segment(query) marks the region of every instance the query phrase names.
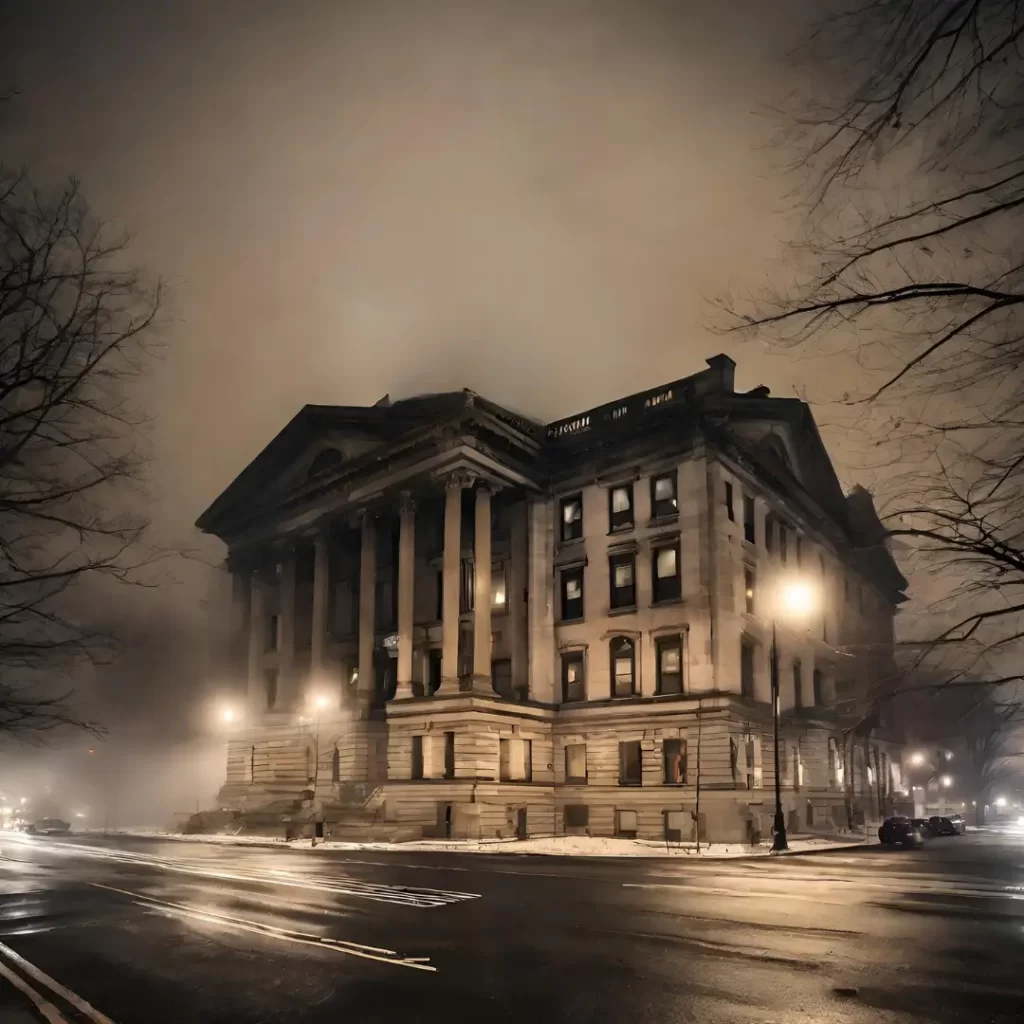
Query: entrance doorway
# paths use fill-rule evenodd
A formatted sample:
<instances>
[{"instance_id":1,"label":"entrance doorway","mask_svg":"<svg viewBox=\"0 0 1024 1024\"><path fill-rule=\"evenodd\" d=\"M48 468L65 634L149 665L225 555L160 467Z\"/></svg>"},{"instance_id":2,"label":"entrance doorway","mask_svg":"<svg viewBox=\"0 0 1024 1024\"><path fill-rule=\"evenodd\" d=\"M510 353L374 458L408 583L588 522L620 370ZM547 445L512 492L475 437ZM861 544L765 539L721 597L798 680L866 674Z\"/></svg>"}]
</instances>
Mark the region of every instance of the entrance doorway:
<instances>
[{"instance_id":1,"label":"entrance doorway","mask_svg":"<svg viewBox=\"0 0 1024 1024\"><path fill-rule=\"evenodd\" d=\"M516 828L516 835L518 840L524 840L528 838L527 807L521 807L517 809Z\"/></svg>"}]
</instances>

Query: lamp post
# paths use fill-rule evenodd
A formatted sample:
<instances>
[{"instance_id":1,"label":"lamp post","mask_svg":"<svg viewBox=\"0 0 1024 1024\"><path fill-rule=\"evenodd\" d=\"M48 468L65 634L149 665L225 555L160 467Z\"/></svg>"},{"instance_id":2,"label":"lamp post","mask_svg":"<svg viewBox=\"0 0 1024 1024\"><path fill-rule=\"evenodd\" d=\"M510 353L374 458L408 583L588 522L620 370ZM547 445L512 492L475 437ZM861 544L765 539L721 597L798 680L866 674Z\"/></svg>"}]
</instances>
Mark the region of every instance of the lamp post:
<instances>
[{"instance_id":1,"label":"lamp post","mask_svg":"<svg viewBox=\"0 0 1024 1024\"><path fill-rule=\"evenodd\" d=\"M781 776L779 734L780 700L776 619L773 615L772 624L772 636L770 654L770 675L774 737L774 775L775 805L772 852L781 852L788 849L785 821L781 800Z\"/></svg>"},{"instance_id":2,"label":"lamp post","mask_svg":"<svg viewBox=\"0 0 1024 1024\"><path fill-rule=\"evenodd\" d=\"M816 596L810 585L802 582L788 582L780 586L772 611L772 633L770 655L770 676L774 739L774 753L775 805L772 852L781 852L788 849L785 820L781 797L781 774L779 732L780 708L780 688L777 641L777 621L780 608L790 618L804 617L816 606Z\"/></svg>"},{"instance_id":3,"label":"lamp post","mask_svg":"<svg viewBox=\"0 0 1024 1024\"><path fill-rule=\"evenodd\" d=\"M313 788L313 798L311 804L311 846L316 847L316 824L318 797L320 746L320 720L321 712L330 706L330 699L325 693L313 693L308 698L308 702L312 708L314 723L314 759Z\"/></svg>"}]
</instances>

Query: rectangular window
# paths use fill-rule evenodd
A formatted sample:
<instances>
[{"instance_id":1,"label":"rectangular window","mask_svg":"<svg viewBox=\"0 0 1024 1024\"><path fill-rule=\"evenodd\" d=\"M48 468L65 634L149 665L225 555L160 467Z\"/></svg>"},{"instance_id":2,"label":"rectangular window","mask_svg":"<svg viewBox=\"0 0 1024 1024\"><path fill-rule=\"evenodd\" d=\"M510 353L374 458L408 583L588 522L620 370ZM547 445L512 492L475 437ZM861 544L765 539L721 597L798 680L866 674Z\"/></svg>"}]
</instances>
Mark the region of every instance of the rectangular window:
<instances>
[{"instance_id":1,"label":"rectangular window","mask_svg":"<svg viewBox=\"0 0 1024 1024\"><path fill-rule=\"evenodd\" d=\"M635 573L635 556L631 554L618 554L609 556L610 596L610 607L614 609L635 607L636 602Z\"/></svg>"},{"instance_id":2,"label":"rectangular window","mask_svg":"<svg viewBox=\"0 0 1024 1024\"><path fill-rule=\"evenodd\" d=\"M803 539L801 535L797 534L795 538L795 557L797 566L801 568L803 561Z\"/></svg>"},{"instance_id":3,"label":"rectangular window","mask_svg":"<svg viewBox=\"0 0 1024 1024\"><path fill-rule=\"evenodd\" d=\"M678 636L657 638L656 643L656 690L658 694L681 694L683 690L682 651L682 638Z\"/></svg>"},{"instance_id":4,"label":"rectangular window","mask_svg":"<svg viewBox=\"0 0 1024 1024\"><path fill-rule=\"evenodd\" d=\"M635 839L637 834L637 812L634 810L616 810L615 815L615 836L622 838L631 838Z\"/></svg>"},{"instance_id":5,"label":"rectangular window","mask_svg":"<svg viewBox=\"0 0 1024 1024\"><path fill-rule=\"evenodd\" d=\"M754 674L755 656L755 644L744 638L741 642L741 662L740 666L741 678L741 693L743 697L753 698L755 694Z\"/></svg>"},{"instance_id":6,"label":"rectangular window","mask_svg":"<svg viewBox=\"0 0 1024 1024\"><path fill-rule=\"evenodd\" d=\"M444 732L444 779L452 779L455 777L455 732Z\"/></svg>"},{"instance_id":7,"label":"rectangular window","mask_svg":"<svg viewBox=\"0 0 1024 1024\"><path fill-rule=\"evenodd\" d=\"M279 615L269 615L267 622L267 629L266 650L273 651L278 649L279 637Z\"/></svg>"},{"instance_id":8,"label":"rectangular window","mask_svg":"<svg viewBox=\"0 0 1024 1024\"><path fill-rule=\"evenodd\" d=\"M681 584L679 560L679 547L678 542L669 546L655 548L653 554L653 601L657 602L678 599L681 595Z\"/></svg>"},{"instance_id":9,"label":"rectangular window","mask_svg":"<svg viewBox=\"0 0 1024 1024\"><path fill-rule=\"evenodd\" d=\"M799 659L794 659L792 666L793 683L794 693L794 708L803 708L802 671L802 665Z\"/></svg>"},{"instance_id":10,"label":"rectangular window","mask_svg":"<svg viewBox=\"0 0 1024 1024\"><path fill-rule=\"evenodd\" d=\"M677 473L673 471L652 478L651 485L651 492L652 518L658 518L675 516L678 512L677 493Z\"/></svg>"},{"instance_id":11,"label":"rectangular window","mask_svg":"<svg viewBox=\"0 0 1024 1024\"><path fill-rule=\"evenodd\" d=\"M442 674L442 648L432 648L427 651L426 691L428 696L437 692L441 684Z\"/></svg>"},{"instance_id":12,"label":"rectangular window","mask_svg":"<svg viewBox=\"0 0 1024 1024\"><path fill-rule=\"evenodd\" d=\"M512 666L511 659L494 659L491 664L492 674L492 686L496 693L507 699L515 699L512 682Z\"/></svg>"},{"instance_id":13,"label":"rectangular window","mask_svg":"<svg viewBox=\"0 0 1024 1024\"><path fill-rule=\"evenodd\" d=\"M813 686L813 701L815 706L822 706L824 703L824 681L823 674L820 669L815 669L812 676Z\"/></svg>"},{"instance_id":14,"label":"rectangular window","mask_svg":"<svg viewBox=\"0 0 1024 1024\"><path fill-rule=\"evenodd\" d=\"M761 788L762 784L761 747L761 740L759 735L748 734L745 738L744 751L746 774L746 787L750 789Z\"/></svg>"},{"instance_id":15,"label":"rectangular window","mask_svg":"<svg viewBox=\"0 0 1024 1024\"><path fill-rule=\"evenodd\" d=\"M582 526L582 494L576 494L562 499L560 503L561 541L565 542L580 539L583 533Z\"/></svg>"},{"instance_id":16,"label":"rectangular window","mask_svg":"<svg viewBox=\"0 0 1024 1024\"><path fill-rule=\"evenodd\" d=\"M411 763L410 779L424 779L423 736L417 735L412 736Z\"/></svg>"},{"instance_id":17,"label":"rectangular window","mask_svg":"<svg viewBox=\"0 0 1024 1024\"><path fill-rule=\"evenodd\" d=\"M523 747L523 777L525 781L532 782L533 778L533 755L532 740L526 739L522 741Z\"/></svg>"},{"instance_id":18,"label":"rectangular window","mask_svg":"<svg viewBox=\"0 0 1024 1024\"><path fill-rule=\"evenodd\" d=\"M619 784L625 786L642 786L642 753L640 741L619 742Z\"/></svg>"},{"instance_id":19,"label":"rectangular window","mask_svg":"<svg viewBox=\"0 0 1024 1024\"><path fill-rule=\"evenodd\" d=\"M566 831L578 829L584 829L588 828L589 816L587 805L566 805L563 810L563 817L564 827Z\"/></svg>"},{"instance_id":20,"label":"rectangular window","mask_svg":"<svg viewBox=\"0 0 1024 1024\"><path fill-rule=\"evenodd\" d=\"M278 670L275 668L268 668L264 670L264 684L267 710L274 710L277 702L278 690Z\"/></svg>"},{"instance_id":21,"label":"rectangular window","mask_svg":"<svg viewBox=\"0 0 1024 1024\"><path fill-rule=\"evenodd\" d=\"M615 637L610 644L612 687L613 696L618 697L632 696L635 692L635 643L628 637Z\"/></svg>"},{"instance_id":22,"label":"rectangular window","mask_svg":"<svg viewBox=\"0 0 1024 1024\"><path fill-rule=\"evenodd\" d=\"M563 653L561 661L562 675L562 701L567 703L584 701L586 697L585 690L585 670L584 655L582 651L572 651Z\"/></svg>"},{"instance_id":23,"label":"rectangular window","mask_svg":"<svg viewBox=\"0 0 1024 1024\"><path fill-rule=\"evenodd\" d=\"M744 581L745 591L744 596L746 613L753 614L755 609L755 597L756 577L754 568L747 567L744 571Z\"/></svg>"},{"instance_id":24,"label":"rectangular window","mask_svg":"<svg viewBox=\"0 0 1024 1024\"><path fill-rule=\"evenodd\" d=\"M511 740L502 737L499 741L499 781L509 781L511 778Z\"/></svg>"},{"instance_id":25,"label":"rectangular window","mask_svg":"<svg viewBox=\"0 0 1024 1024\"><path fill-rule=\"evenodd\" d=\"M491 576L491 603L492 611L503 612L507 609L508 601L505 566L503 562L492 565Z\"/></svg>"},{"instance_id":26,"label":"rectangular window","mask_svg":"<svg viewBox=\"0 0 1024 1024\"><path fill-rule=\"evenodd\" d=\"M575 568L563 570L561 574L561 620L565 622L584 618L583 589L584 570L581 566Z\"/></svg>"},{"instance_id":27,"label":"rectangular window","mask_svg":"<svg viewBox=\"0 0 1024 1024\"><path fill-rule=\"evenodd\" d=\"M779 522L778 527L779 557L781 564L786 564L788 555L788 529L785 523Z\"/></svg>"},{"instance_id":28,"label":"rectangular window","mask_svg":"<svg viewBox=\"0 0 1024 1024\"><path fill-rule=\"evenodd\" d=\"M727 516L730 521L735 521L734 496L734 491L733 484L727 481L724 485L724 500Z\"/></svg>"},{"instance_id":29,"label":"rectangular window","mask_svg":"<svg viewBox=\"0 0 1024 1024\"><path fill-rule=\"evenodd\" d=\"M753 497L749 495L743 494L744 539L751 544L756 544L756 539L755 506Z\"/></svg>"},{"instance_id":30,"label":"rectangular window","mask_svg":"<svg viewBox=\"0 0 1024 1024\"><path fill-rule=\"evenodd\" d=\"M436 603L435 608L435 621L440 622L443 618L443 600L444 578L443 570L437 570L436 574L435 595L435 599Z\"/></svg>"},{"instance_id":31,"label":"rectangular window","mask_svg":"<svg viewBox=\"0 0 1024 1024\"><path fill-rule=\"evenodd\" d=\"M686 784L688 776L687 755L687 744L685 739L665 739L663 745L664 783L671 785Z\"/></svg>"},{"instance_id":32,"label":"rectangular window","mask_svg":"<svg viewBox=\"0 0 1024 1024\"><path fill-rule=\"evenodd\" d=\"M764 525L764 544L766 552L771 555L775 552L775 519L773 513L766 514Z\"/></svg>"},{"instance_id":33,"label":"rectangular window","mask_svg":"<svg viewBox=\"0 0 1024 1024\"><path fill-rule=\"evenodd\" d=\"M475 602L475 567L473 562L467 559L462 559L460 570L460 615L473 611Z\"/></svg>"},{"instance_id":34,"label":"rectangular window","mask_svg":"<svg viewBox=\"0 0 1024 1024\"><path fill-rule=\"evenodd\" d=\"M583 784L587 782L587 767L586 744L570 744L565 747L565 775L567 783Z\"/></svg>"},{"instance_id":35,"label":"rectangular window","mask_svg":"<svg viewBox=\"0 0 1024 1024\"><path fill-rule=\"evenodd\" d=\"M634 524L633 499L633 487L632 483L613 487L609 489L609 516L610 532L614 532L631 529Z\"/></svg>"}]
</instances>

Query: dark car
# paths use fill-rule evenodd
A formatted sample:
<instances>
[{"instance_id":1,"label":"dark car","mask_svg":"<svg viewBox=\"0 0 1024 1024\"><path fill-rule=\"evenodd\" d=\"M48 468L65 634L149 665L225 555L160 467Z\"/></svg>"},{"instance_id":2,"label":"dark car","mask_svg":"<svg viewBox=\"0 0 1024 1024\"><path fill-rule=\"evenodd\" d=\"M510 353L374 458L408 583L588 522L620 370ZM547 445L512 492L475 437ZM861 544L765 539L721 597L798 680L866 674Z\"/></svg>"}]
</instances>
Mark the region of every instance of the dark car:
<instances>
[{"instance_id":1,"label":"dark car","mask_svg":"<svg viewBox=\"0 0 1024 1024\"><path fill-rule=\"evenodd\" d=\"M956 821L952 817L942 816L931 816L928 820L928 828L930 833L934 836L943 836L958 835L962 834L964 830L962 818Z\"/></svg>"},{"instance_id":2,"label":"dark car","mask_svg":"<svg viewBox=\"0 0 1024 1024\"><path fill-rule=\"evenodd\" d=\"M899 845L910 848L924 846L924 829L915 823L915 821L905 816L895 816L886 819L878 830L879 842L886 845Z\"/></svg>"},{"instance_id":3,"label":"dark car","mask_svg":"<svg viewBox=\"0 0 1024 1024\"><path fill-rule=\"evenodd\" d=\"M45 835L60 834L66 834L70 832L71 827L69 823L59 818L45 818L28 825L26 831L33 834L41 834Z\"/></svg>"}]
</instances>

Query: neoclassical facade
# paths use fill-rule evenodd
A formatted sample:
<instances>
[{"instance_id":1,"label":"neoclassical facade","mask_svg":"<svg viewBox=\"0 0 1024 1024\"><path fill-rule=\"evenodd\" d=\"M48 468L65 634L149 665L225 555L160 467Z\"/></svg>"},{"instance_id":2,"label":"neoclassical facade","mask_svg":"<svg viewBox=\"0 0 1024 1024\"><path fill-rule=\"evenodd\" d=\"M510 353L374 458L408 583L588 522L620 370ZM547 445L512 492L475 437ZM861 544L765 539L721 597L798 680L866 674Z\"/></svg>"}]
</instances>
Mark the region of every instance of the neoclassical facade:
<instances>
[{"instance_id":1,"label":"neoclassical facade","mask_svg":"<svg viewBox=\"0 0 1024 1024\"><path fill-rule=\"evenodd\" d=\"M843 494L805 402L772 398L764 387L737 394L732 360L720 354L697 374L545 426L467 391L354 407L306 406L198 520L199 528L224 540L233 581L234 667L247 692L247 720L231 738L222 801L252 830L350 835L503 837L584 832L677 841L737 841L770 828L774 780L769 658L773 618L778 639L782 719L781 780L791 829L830 829L889 810L902 796L899 748L864 702L893 671L893 617L907 586L888 551L867 492ZM814 611L793 622L781 615L775 595L786 580L799 580L816 594Z\"/></svg>"}]
</instances>

